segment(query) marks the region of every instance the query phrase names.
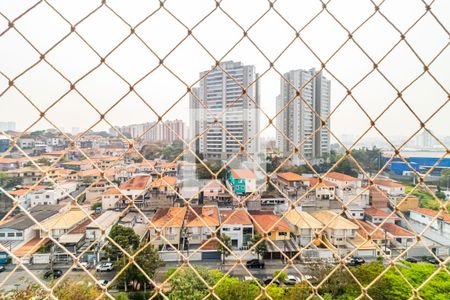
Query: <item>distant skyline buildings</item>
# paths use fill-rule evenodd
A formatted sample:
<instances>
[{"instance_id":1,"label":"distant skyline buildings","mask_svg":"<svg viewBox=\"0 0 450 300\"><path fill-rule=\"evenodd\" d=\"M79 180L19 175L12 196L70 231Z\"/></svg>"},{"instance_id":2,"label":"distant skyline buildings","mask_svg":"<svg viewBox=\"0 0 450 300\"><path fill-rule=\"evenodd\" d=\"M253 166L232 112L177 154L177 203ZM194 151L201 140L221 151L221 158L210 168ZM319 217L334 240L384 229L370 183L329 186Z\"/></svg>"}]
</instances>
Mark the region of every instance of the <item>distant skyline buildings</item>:
<instances>
[{"instance_id":1,"label":"distant skyline buildings","mask_svg":"<svg viewBox=\"0 0 450 300\"><path fill-rule=\"evenodd\" d=\"M0 124L0 130L3 131L16 131L16 122L10 121L5 121L7 122L1 121Z\"/></svg>"},{"instance_id":2,"label":"distant skyline buildings","mask_svg":"<svg viewBox=\"0 0 450 300\"><path fill-rule=\"evenodd\" d=\"M193 89L189 102L190 112L190 140L198 137L193 145L198 152L203 154L205 158L210 159L225 160L240 151L240 143L245 145L245 151L250 155L256 154L259 150L259 114L257 108L260 102L259 87L259 82L255 80L258 75L254 65L246 65L241 62L228 61L220 63L220 67L212 66L212 70L201 72L199 86Z\"/></svg>"},{"instance_id":3,"label":"distant skyline buildings","mask_svg":"<svg viewBox=\"0 0 450 300\"><path fill-rule=\"evenodd\" d=\"M122 126L116 126L115 128L120 132L126 136L133 139L140 138L142 141L160 143L171 143L181 138L185 139L185 123L181 120L178 119L174 120L168 120L161 122L151 122L139 124L135 124ZM118 134L115 130L111 128L109 132L112 135L117 136Z\"/></svg>"},{"instance_id":4,"label":"distant skyline buildings","mask_svg":"<svg viewBox=\"0 0 450 300\"><path fill-rule=\"evenodd\" d=\"M276 119L276 125L279 130L276 134L276 141L279 151L286 157L290 155L294 149L294 145L300 145L299 149L304 158L308 160L318 159L330 151L330 132L322 126L321 118L326 119L330 112L330 104L331 82L314 69L306 70L302 69L292 70L284 74L284 78L280 78L280 93L276 99L276 111L280 112ZM302 157L297 155L292 157L293 164L301 164ZM330 127L330 122L328 119L326 125ZM301 91L301 97L299 96L297 91Z\"/></svg>"}]
</instances>

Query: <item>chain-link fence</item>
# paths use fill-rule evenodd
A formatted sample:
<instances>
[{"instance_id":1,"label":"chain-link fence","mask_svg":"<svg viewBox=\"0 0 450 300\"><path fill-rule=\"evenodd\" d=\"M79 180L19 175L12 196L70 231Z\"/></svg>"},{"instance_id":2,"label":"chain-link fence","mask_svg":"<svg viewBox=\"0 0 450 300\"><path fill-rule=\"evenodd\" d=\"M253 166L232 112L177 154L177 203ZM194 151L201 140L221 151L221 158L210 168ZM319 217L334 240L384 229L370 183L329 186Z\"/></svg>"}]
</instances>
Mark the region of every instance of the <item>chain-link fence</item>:
<instances>
[{"instance_id":1,"label":"chain-link fence","mask_svg":"<svg viewBox=\"0 0 450 300\"><path fill-rule=\"evenodd\" d=\"M139 292L149 299L337 299L341 297L364 299L448 299L450 220L445 200L444 183L435 184L427 179L439 174L444 181L449 151L447 138L449 42L447 1L264 1L164 1L76 1L27 1L1 4L0 31L1 56L0 99L1 119L24 124L20 131L4 128L1 132L5 146L0 158L2 172L0 246L6 270L1 277L2 297L76 299L114 299ZM427 139L439 155L421 170L405 151L418 139ZM370 137L375 137L384 150L366 160L356 149ZM171 119L189 119L189 130L182 128L182 121ZM265 142L276 134L276 147ZM174 142L171 146L159 146L162 139ZM343 155L329 148L333 140ZM61 124L74 126L70 135ZM395 172L393 165L405 168L401 174ZM414 263L423 256L431 263ZM128 126L143 121L144 125Z\"/></svg>"}]
</instances>

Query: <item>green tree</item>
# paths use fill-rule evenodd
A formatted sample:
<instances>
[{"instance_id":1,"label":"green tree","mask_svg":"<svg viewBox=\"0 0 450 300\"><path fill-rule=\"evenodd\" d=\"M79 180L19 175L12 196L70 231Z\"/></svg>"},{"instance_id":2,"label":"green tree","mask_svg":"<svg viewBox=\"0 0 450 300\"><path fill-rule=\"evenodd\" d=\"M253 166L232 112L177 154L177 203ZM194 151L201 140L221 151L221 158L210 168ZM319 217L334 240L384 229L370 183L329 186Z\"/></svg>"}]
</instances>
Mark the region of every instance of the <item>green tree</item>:
<instances>
[{"instance_id":1,"label":"green tree","mask_svg":"<svg viewBox=\"0 0 450 300\"><path fill-rule=\"evenodd\" d=\"M119 225L114 225L109 233L109 237L113 240L123 249L129 253L133 253L137 249L139 245L139 237L132 228ZM116 261L124 255L122 251L116 246L110 242L109 242L105 249L106 256L113 261Z\"/></svg>"},{"instance_id":2,"label":"green tree","mask_svg":"<svg viewBox=\"0 0 450 300\"><path fill-rule=\"evenodd\" d=\"M299 282L301 283L298 283L287 291L285 298L287 300L305 300L309 298L312 292L311 286L307 284L309 283L303 282Z\"/></svg>"},{"instance_id":3,"label":"green tree","mask_svg":"<svg viewBox=\"0 0 450 300\"><path fill-rule=\"evenodd\" d=\"M232 247L231 240L229 236L225 234L222 234L219 239L220 239L221 243L219 243L218 247L218 251L221 255L222 259L222 264L225 264L225 260L231 253L229 249L233 248Z\"/></svg>"},{"instance_id":4,"label":"green tree","mask_svg":"<svg viewBox=\"0 0 450 300\"><path fill-rule=\"evenodd\" d=\"M440 177L439 180L439 185L445 188L445 189L450 188L450 169L447 169L442 172Z\"/></svg>"},{"instance_id":5,"label":"green tree","mask_svg":"<svg viewBox=\"0 0 450 300\"><path fill-rule=\"evenodd\" d=\"M162 149L160 145L156 144L147 144L142 147L141 150L142 155L148 160L151 160L160 158L162 154Z\"/></svg>"},{"instance_id":6,"label":"green tree","mask_svg":"<svg viewBox=\"0 0 450 300\"><path fill-rule=\"evenodd\" d=\"M168 161L172 161L176 158L182 153L184 149L184 145L181 141L177 140L170 145L165 147L162 151L162 158L168 160Z\"/></svg>"},{"instance_id":7,"label":"green tree","mask_svg":"<svg viewBox=\"0 0 450 300\"><path fill-rule=\"evenodd\" d=\"M98 203L95 203L91 205L91 210L92 210L96 211L98 207L99 208L103 207L102 206L102 203L100 202L96 202Z\"/></svg>"},{"instance_id":8,"label":"green tree","mask_svg":"<svg viewBox=\"0 0 450 300\"><path fill-rule=\"evenodd\" d=\"M258 259L259 259L264 256L264 255L267 251L267 246L265 241L263 241L256 245L255 250L256 255L257 253ZM250 240L250 244L253 245L257 243L258 243L258 241L262 239L262 236L258 234L255 234Z\"/></svg>"},{"instance_id":9,"label":"green tree","mask_svg":"<svg viewBox=\"0 0 450 300\"><path fill-rule=\"evenodd\" d=\"M184 267L179 270L176 273L169 281L171 286L171 289L168 295L170 299L185 300L194 300L203 299L208 293L208 289L205 284L190 267ZM212 273L203 267L196 266L195 268L197 272L209 286L213 286L215 283L215 279Z\"/></svg>"},{"instance_id":10,"label":"green tree","mask_svg":"<svg viewBox=\"0 0 450 300\"><path fill-rule=\"evenodd\" d=\"M2 172L0 172L0 186L6 189L12 188L22 184L23 183L23 179L22 177L12 176L6 173Z\"/></svg>"},{"instance_id":11,"label":"green tree","mask_svg":"<svg viewBox=\"0 0 450 300\"><path fill-rule=\"evenodd\" d=\"M277 277L278 281L280 282L284 282L287 278L288 274L285 272L280 271L282 270L277 270L273 272L273 277Z\"/></svg>"},{"instance_id":12,"label":"green tree","mask_svg":"<svg viewBox=\"0 0 450 300\"><path fill-rule=\"evenodd\" d=\"M219 283L215 289L215 292L221 300L233 300L237 299L242 300L252 300L257 298L260 293L260 289L254 281L241 281L235 277L228 277L228 276Z\"/></svg>"}]
</instances>

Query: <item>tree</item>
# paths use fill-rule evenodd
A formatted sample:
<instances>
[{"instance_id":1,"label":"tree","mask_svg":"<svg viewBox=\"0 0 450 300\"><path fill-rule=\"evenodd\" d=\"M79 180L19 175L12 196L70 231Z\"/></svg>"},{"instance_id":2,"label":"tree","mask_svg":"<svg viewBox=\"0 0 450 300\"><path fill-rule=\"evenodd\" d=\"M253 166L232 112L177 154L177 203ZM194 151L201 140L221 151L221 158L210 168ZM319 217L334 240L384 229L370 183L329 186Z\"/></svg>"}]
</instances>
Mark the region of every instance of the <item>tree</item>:
<instances>
[{"instance_id":1,"label":"tree","mask_svg":"<svg viewBox=\"0 0 450 300\"><path fill-rule=\"evenodd\" d=\"M147 144L142 147L140 152L141 152L144 157L148 160L151 160L156 159L161 157L162 153L162 149L160 145L156 144Z\"/></svg>"},{"instance_id":2,"label":"tree","mask_svg":"<svg viewBox=\"0 0 450 300\"><path fill-rule=\"evenodd\" d=\"M208 293L208 288L204 283L190 267L183 267L177 271L175 275L169 280L171 287L171 289L168 295L170 299L185 300L194 300L203 299ZM213 286L216 282L214 277L212 273L207 269L203 267L196 266L195 268L197 272L209 286Z\"/></svg>"},{"instance_id":3,"label":"tree","mask_svg":"<svg viewBox=\"0 0 450 300\"><path fill-rule=\"evenodd\" d=\"M12 188L22 184L23 182L23 178L21 177L16 176L12 176L6 173L2 172L0 172L0 186L6 189Z\"/></svg>"},{"instance_id":4,"label":"tree","mask_svg":"<svg viewBox=\"0 0 450 300\"><path fill-rule=\"evenodd\" d=\"M132 228L120 225L116 225L112 227L110 232L109 237L115 241L120 247L129 253L133 253L137 249L139 245L139 237ZM116 261L124 255L122 251L116 246L110 242L105 249L106 256L113 261Z\"/></svg>"},{"instance_id":5,"label":"tree","mask_svg":"<svg viewBox=\"0 0 450 300\"><path fill-rule=\"evenodd\" d=\"M286 272L282 272L281 270L277 270L273 272L273 277L276 277L277 278L279 282L283 282L287 279L287 275L288 276Z\"/></svg>"},{"instance_id":6,"label":"tree","mask_svg":"<svg viewBox=\"0 0 450 300\"><path fill-rule=\"evenodd\" d=\"M176 158L182 153L184 149L184 145L181 141L177 140L170 145L166 147L162 150L162 158L168 160L168 161L172 161Z\"/></svg>"},{"instance_id":7,"label":"tree","mask_svg":"<svg viewBox=\"0 0 450 300\"><path fill-rule=\"evenodd\" d=\"M232 246L230 237L228 235L224 234L222 234L219 239L220 239L221 243L219 243L218 248L218 252L221 253L222 260L222 264L225 264L225 258L231 254L230 250Z\"/></svg>"},{"instance_id":8,"label":"tree","mask_svg":"<svg viewBox=\"0 0 450 300\"><path fill-rule=\"evenodd\" d=\"M228 276L219 283L215 289L215 292L221 300L233 300L237 299L242 300L251 300L256 299L261 292L259 286L253 281L241 281L235 277L228 277Z\"/></svg>"},{"instance_id":9,"label":"tree","mask_svg":"<svg viewBox=\"0 0 450 300\"><path fill-rule=\"evenodd\" d=\"M304 282L300 282L288 290L285 297L286 300L305 300L309 298L312 292L312 290L308 283Z\"/></svg>"},{"instance_id":10,"label":"tree","mask_svg":"<svg viewBox=\"0 0 450 300\"><path fill-rule=\"evenodd\" d=\"M102 203L100 202L96 202L98 203L95 203L91 205L91 210L92 210L96 211L98 207L99 208L103 207L102 206Z\"/></svg>"},{"instance_id":11,"label":"tree","mask_svg":"<svg viewBox=\"0 0 450 300\"><path fill-rule=\"evenodd\" d=\"M140 242L139 241L139 237L132 228L127 227L120 225L115 225L111 230L109 236L123 249L129 254L132 255L139 251ZM151 244L146 244L144 249L139 252L135 257L135 261L150 278L154 276L156 269L163 265L158 253ZM147 278L134 264L130 264L127 268L121 275L119 281L124 283L126 289L129 283L132 283L134 289L140 289L149 283ZM110 242L105 249L105 252L108 258L115 262L115 266L118 271L122 269L128 264L128 257L116 246Z\"/></svg>"},{"instance_id":12,"label":"tree","mask_svg":"<svg viewBox=\"0 0 450 300\"><path fill-rule=\"evenodd\" d=\"M450 169L445 169L441 174L439 181L439 186L441 186L445 188L446 189L450 188Z\"/></svg>"},{"instance_id":13,"label":"tree","mask_svg":"<svg viewBox=\"0 0 450 300\"><path fill-rule=\"evenodd\" d=\"M267 251L267 246L265 241L260 241L262 242L258 243L262 238L262 236L258 234L256 234L251 238L250 243L252 245L257 244L255 248L254 247L256 255L257 253L258 259L259 259L264 256L264 255Z\"/></svg>"}]
</instances>

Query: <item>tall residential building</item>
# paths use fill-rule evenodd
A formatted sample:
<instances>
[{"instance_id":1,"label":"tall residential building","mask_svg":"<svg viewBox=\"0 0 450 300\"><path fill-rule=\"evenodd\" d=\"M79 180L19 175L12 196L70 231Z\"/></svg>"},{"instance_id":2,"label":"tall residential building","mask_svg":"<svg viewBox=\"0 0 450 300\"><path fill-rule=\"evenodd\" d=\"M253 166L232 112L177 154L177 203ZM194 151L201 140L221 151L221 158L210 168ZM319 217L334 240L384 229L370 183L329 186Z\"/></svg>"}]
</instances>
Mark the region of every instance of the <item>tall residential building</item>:
<instances>
[{"instance_id":1,"label":"tall residential building","mask_svg":"<svg viewBox=\"0 0 450 300\"><path fill-rule=\"evenodd\" d=\"M185 137L185 123L181 120L169 120L163 122L165 124L153 122L140 124L136 124L117 127L116 128L118 131L127 136L134 139L139 138L143 141L153 142L158 143L166 143L168 144ZM118 133L110 130L110 134L116 134Z\"/></svg>"},{"instance_id":2,"label":"tall residential building","mask_svg":"<svg viewBox=\"0 0 450 300\"><path fill-rule=\"evenodd\" d=\"M319 129L321 125L320 115L324 119L330 114L330 80L326 79L320 72L318 75L315 69L305 70L300 69L287 72L283 75L289 82L281 77L280 94L276 100L277 112L281 111L276 120L276 125L283 134L277 131L277 146L283 155L287 156L291 154L294 147L292 143L296 145L302 144L298 149L304 157L309 160L316 160L322 157L324 153L328 153L330 149L330 134L328 130L323 127ZM293 164L302 164L301 157L297 155L293 157ZM296 89L301 91L302 101L298 95ZM330 126L329 119L326 124Z\"/></svg>"},{"instance_id":3,"label":"tall residential building","mask_svg":"<svg viewBox=\"0 0 450 300\"><path fill-rule=\"evenodd\" d=\"M193 144L196 150L207 159L224 160L230 157L240 150L240 143L245 144L245 151L250 155L256 154L259 150L259 139L256 135L259 131L259 115L256 107L259 103L259 89L258 82L253 83L257 76L254 65L245 65L240 62L227 61L220 64L221 68L213 66L211 70L200 72L200 82L199 87L193 89L190 99L190 140L198 138Z\"/></svg>"},{"instance_id":4,"label":"tall residential building","mask_svg":"<svg viewBox=\"0 0 450 300\"><path fill-rule=\"evenodd\" d=\"M3 131L16 131L16 123L14 122L0 122L0 130Z\"/></svg>"}]
</instances>

